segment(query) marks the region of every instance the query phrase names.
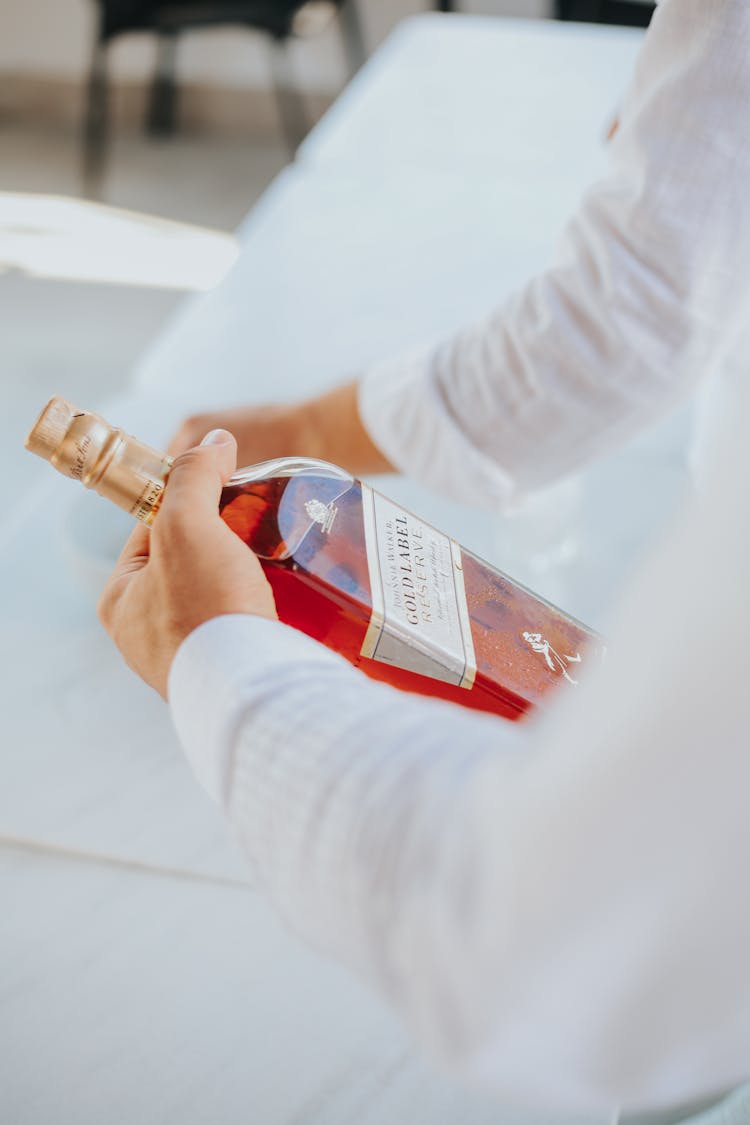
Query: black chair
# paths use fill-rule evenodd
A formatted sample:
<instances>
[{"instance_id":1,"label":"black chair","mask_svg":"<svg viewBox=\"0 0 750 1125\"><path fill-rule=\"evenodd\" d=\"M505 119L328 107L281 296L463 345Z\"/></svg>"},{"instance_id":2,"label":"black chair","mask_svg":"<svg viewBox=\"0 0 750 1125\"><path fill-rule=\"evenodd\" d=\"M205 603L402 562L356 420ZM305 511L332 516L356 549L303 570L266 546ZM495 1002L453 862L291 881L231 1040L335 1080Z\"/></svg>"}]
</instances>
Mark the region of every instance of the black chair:
<instances>
[{"instance_id":1,"label":"black chair","mask_svg":"<svg viewBox=\"0 0 750 1125\"><path fill-rule=\"evenodd\" d=\"M555 17L559 19L595 23L617 24L627 26L648 27L656 4L643 0L555 0Z\"/></svg>"},{"instance_id":2,"label":"black chair","mask_svg":"<svg viewBox=\"0 0 750 1125\"><path fill-rule=\"evenodd\" d=\"M119 34L132 31L150 31L158 36L158 65L151 92L148 114L148 130L155 135L170 135L175 129L177 102L175 66L178 37L185 31L223 25L235 25L265 33L271 41L274 66L274 88L283 130L292 155L308 130L308 124L303 100L288 71L286 46L317 6L305 0L124 0L97 0L99 23L94 45L88 88L84 136L83 176L88 194L98 195L105 164L108 134L108 84L107 67L108 47ZM338 17L351 70L356 70L365 59L365 49L355 0L330 0L329 7Z\"/></svg>"}]
</instances>

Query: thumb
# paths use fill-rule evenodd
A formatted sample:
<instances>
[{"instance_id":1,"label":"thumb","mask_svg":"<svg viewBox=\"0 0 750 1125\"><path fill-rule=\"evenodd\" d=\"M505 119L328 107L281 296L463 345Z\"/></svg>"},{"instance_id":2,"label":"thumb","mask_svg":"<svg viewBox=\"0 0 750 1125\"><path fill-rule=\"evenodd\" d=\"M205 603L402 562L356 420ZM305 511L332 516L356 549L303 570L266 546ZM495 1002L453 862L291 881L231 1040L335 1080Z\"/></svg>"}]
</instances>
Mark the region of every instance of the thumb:
<instances>
[{"instance_id":1,"label":"thumb","mask_svg":"<svg viewBox=\"0 0 750 1125\"><path fill-rule=\"evenodd\" d=\"M236 468L237 444L232 434L225 430L217 429L208 433L199 446L190 449L176 458L172 467L160 514L161 524L184 516L188 518L203 515L216 515L222 488Z\"/></svg>"}]
</instances>

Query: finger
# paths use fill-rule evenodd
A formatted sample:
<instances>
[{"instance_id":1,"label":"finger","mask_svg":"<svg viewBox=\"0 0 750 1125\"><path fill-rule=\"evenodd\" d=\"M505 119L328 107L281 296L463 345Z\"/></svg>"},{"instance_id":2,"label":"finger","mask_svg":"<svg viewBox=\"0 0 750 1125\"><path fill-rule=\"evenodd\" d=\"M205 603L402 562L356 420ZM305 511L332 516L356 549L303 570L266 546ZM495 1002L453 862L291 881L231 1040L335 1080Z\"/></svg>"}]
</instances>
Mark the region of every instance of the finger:
<instances>
[{"instance_id":1,"label":"finger","mask_svg":"<svg viewBox=\"0 0 750 1125\"><path fill-rule=\"evenodd\" d=\"M119 556L114 569L101 593L97 608L98 615L107 632L111 632L113 619L117 604L133 575L144 568L148 562L150 554L150 529L142 524L137 524L128 538Z\"/></svg>"},{"instance_id":2,"label":"finger","mask_svg":"<svg viewBox=\"0 0 750 1125\"><path fill-rule=\"evenodd\" d=\"M217 428L212 430L204 436L200 444L200 448L216 448L219 461L219 469L222 481L222 488L236 470L237 466L237 443L233 434L224 428Z\"/></svg>"},{"instance_id":3,"label":"finger","mask_svg":"<svg viewBox=\"0 0 750 1125\"><path fill-rule=\"evenodd\" d=\"M136 563L145 564L148 560L150 552L150 529L142 523L138 523L132 531L125 544L118 558L116 566L117 571L126 566L130 569Z\"/></svg>"},{"instance_id":4,"label":"finger","mask_svg":"<svg viewBox=\"0 0 750 1125\"><path fill-rule=\"evenodd\" d=\"M122 549L118 561L137 556L144 556L148 557L150 545L150 528L142 522L138 522L132 530Z\"/></svg>"},{"instance_id":5,"label":"finger","mask_svg":"<svg viewBox=\"0 0 750 1125\"><path fill-rule=\"evenodd\" d=\"M159 529L177 519L196 519L217 514L221 490L236 468L237 448L235 439L227 430L212 430L203 440L200 446L195 447L180 455L175 459L157 523Z\"/></svg>"}]
</instances>

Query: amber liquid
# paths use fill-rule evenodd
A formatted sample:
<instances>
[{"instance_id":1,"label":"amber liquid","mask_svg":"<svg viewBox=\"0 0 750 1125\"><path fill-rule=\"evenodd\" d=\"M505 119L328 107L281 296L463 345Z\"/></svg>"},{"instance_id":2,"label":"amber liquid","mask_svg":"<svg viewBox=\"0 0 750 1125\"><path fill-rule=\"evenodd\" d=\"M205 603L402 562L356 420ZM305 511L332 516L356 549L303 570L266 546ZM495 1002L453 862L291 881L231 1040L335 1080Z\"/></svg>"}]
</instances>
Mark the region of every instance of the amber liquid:
<instances>
[{"instance_id":1,"label":"amber liquid","mask_svg":"<svg viewBox=\"0 0 750 1125\"><path fill-rule=\"evenodd\" d=\"M276 476L244 483L231 483L223 492L220 506L223 520L259 556L275 596L280 619L326 645L373 678L387 682L400 689L437 697L516 720L558 688L573 687L583 666L603 650L598 636L469 552L462 550L463 573L477 667L473 687L463 688L360 655L370 621L372 607L360 484L308 472L294 477ZM311 519L304 505L310 501L336 505L335 520L329 529Z\"/></svg>"}]
</instances>

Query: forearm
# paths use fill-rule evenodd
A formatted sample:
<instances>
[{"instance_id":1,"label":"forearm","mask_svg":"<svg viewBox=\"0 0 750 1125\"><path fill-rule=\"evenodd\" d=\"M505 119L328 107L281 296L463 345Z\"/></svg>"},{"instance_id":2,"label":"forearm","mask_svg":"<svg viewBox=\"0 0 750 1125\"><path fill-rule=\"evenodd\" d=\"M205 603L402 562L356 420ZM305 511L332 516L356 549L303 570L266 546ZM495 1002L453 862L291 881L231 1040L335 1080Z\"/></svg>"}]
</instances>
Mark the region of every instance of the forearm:
<instances>
[{"instance_id":1,"label":"forearm","mask_svg":"<svg viewBox=\"0 0 750 1125\"><path fill-rule=\"evenodd\" d=\"M525 732L517 725L403 693L367 679L329 651L284 626L245 618L227 618L209 623L187 640L175 662L170 680L170 701L179 736L200 782L223 807L259 884L283 915L307 938L374 981L422 1038L444 1053L459 1053L475 1035L477 988L464 995L465 1012L460 1020L456 1002L465 978L455 930L466 920L454 905L464 880L457 868L479 858L470 831L465 831L464 791L482 759L507 757L510 772L520 764ZM422 927L436 926L429 941ZM447 893L434 896L437 884Z\"/></svg>"}]
</instances>

